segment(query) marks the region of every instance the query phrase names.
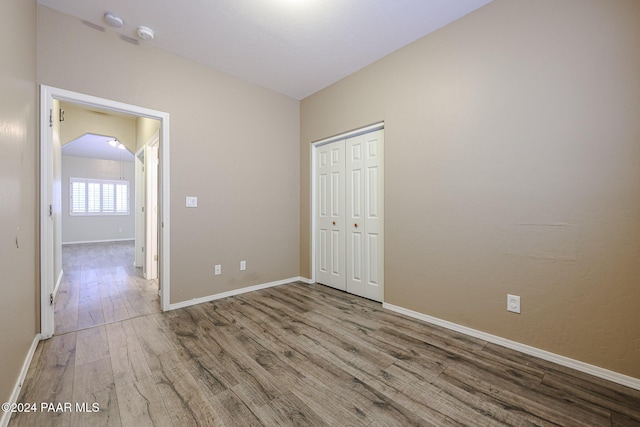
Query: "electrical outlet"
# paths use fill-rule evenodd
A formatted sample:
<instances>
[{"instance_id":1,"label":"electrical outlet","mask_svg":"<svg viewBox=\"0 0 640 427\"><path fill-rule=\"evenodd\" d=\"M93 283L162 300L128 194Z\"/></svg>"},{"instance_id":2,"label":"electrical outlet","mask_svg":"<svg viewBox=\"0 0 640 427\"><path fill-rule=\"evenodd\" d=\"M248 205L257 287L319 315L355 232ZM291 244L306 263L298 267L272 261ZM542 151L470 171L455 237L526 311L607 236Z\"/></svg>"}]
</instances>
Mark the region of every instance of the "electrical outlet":
<instances>
[{"instance_id":1,"label":"electrical outlet","mask_svg":"<svg viewBox=\"0 0 640 427\"><path fill-rule=\"evenodd\" d=\"M219 264L217 265L215 265L215 267L214 274L217 275L221 275L221 265Z\"/></svg>"},{"instance_id":2,"label":"electrical outlet","mask_svg":"<svg viewBox=\"0 0 640 427\"><path fill-rule=\"evenodd\" d=\"M246 269L246 262L247 261L244 260L240 261L240 269L241 271L245 271Z\"/></svg>"},{"instance_id":3,"label":"electrical outlet","mask_svg":"<svg viewBox=\"0 0 640 427\"><path fill-rule=\"evenodd\" d=\"M507 297L507 309L508 311L520 314L520 296L519 296L508 294Z\"/></svg>"}]
</instances>

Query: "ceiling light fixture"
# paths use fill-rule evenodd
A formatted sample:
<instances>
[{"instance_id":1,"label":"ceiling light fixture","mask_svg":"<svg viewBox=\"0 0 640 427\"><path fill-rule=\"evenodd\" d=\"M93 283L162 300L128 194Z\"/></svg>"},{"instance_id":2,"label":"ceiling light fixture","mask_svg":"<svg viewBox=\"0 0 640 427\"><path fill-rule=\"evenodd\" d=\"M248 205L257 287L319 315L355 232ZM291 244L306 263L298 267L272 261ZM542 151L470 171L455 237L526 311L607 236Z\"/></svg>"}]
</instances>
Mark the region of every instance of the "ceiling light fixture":
<instances>
[{"instance_id":1,"label":"ceiling light fixture","mask_svg":"<svg viewBox=\"0 0 640 427\"><path fill-rule=\"evenodd\" d=\"M104 20L108 25L112 27L119 28L123 26L124 22L122 18L118 15L112 12L106 12L104 15Z\"/></svg>"},{"instance_id":2,"label":"ceiling light fixture","mask_svg":"<svg viewBox=\"0 0 640 427\"><path fill-rule=\"evenodd\" d=\"M137 34L139 38L146 41L153 40L154 36L154 31L151 29L145 26L139 26L137 30Z\"/></svg>"},{"instance_id":3,"label":"ceiling light fixture","mask_svg":"<svg viewBox=\"0 0 640 427\"><path fill-rule=\"evenodd\" d=\"M116 146L117 148L118 143L119 142L115 139L108 141L109 145L115 148Z\"/></svg>"}]
</instances>

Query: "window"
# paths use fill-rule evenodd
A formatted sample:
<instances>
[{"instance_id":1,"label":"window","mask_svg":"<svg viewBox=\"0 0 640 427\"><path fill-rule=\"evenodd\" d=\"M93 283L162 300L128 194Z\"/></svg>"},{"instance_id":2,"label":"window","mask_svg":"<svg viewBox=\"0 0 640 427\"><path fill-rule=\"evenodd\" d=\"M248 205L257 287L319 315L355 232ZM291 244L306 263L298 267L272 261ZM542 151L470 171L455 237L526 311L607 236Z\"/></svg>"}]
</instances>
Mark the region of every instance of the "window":
<instances>
[{"instance_id":1,"label":"window","mask_svg":"<svg viewBox=\"0 0 640 427\"><path fill-rule=\"evenodd\" d=\"M130 211L129 192L129 181L120 181L78 178L70 178L70 215L128 215Z\"/></svg>"}]
</instances>

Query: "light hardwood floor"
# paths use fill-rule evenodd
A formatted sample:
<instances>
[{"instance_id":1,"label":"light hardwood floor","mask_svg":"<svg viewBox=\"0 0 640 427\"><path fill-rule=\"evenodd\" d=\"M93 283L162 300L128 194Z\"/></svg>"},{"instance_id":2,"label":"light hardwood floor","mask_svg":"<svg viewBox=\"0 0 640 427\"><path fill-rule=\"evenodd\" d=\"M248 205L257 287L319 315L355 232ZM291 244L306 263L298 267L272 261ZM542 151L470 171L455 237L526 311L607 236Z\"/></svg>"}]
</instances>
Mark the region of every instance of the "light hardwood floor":
<instances>
[{"instance_id":1,"label":"light hardwood floor","mask_svg":"<svg viewBox=\"0 0 640 427\"><path fill-rule=\"evenodd\" d=\"M133 267L134 255L134 241L118 242L64 245L62 251L62 265L64 273L55 302L55 334L65 333L147 314L160 312L160 308L157 282L144 280L140 268Z\"/></svg>"},{"instance_id":2,"label":"light hardwood floor","mask_svg":"<svg viewBox=\"0 0 640 427\"><path fill-rule=\"evenodd\" d=\"M405 426L409 425L534 426L640 426L640 392L485 342L430 325L384 310L379 304L322 286L294 283L164 313L153 313L59 335L39 344L20 397L19 402L98 402L100 412L23 413L13 417L10 426L97 426L101 425L146 426L267 426L288 425L311 426Z\"/></svg>"}]
</instances>

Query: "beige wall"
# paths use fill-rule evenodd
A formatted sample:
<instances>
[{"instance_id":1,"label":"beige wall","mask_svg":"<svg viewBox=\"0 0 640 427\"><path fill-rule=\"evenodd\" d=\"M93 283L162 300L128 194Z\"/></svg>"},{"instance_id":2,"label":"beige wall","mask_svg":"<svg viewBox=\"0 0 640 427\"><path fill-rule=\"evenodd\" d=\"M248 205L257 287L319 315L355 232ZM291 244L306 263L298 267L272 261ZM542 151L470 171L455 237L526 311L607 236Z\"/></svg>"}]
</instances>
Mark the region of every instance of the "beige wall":
<instances>
[{"instance_id":1,"label":"beige wall","mask_svg":"<svg viewBox=\"0 0 640 427\"><path fill-rule=\"evenodd\" d=\"M115 34L98 32L76 19L38 5L38 83L168 112L171 126L170 177L171 201L171 302L174 303L252 285L298 276L299 268L299 102L142 44L138 47L120 40ZM185 196L198 196L198 209L185 209ZM214 264L223 264L223 275L213 276ZM239 260L247 260L247 272L239 272ZM104 64L117 64L117 73L112 66Z\"/></svg>"},{"instance_id":2,"label":"beige wall","mask_svg":"<svg viewBox=\"0 0 640 427\"><path fill-rule=\"evenodd\" d=\"M136 153L136 141L137 117L111 113L107 113L89 110L85 108L65 102L61 102L60 105L64 112L64 120L60 124L60 132L61 144L64 145L88 133L115 137L132 153Z\"/></svg>"},{"instance_id":3,"label":"beige wall","mask_svg":"<svg viewBox=\"0 0 640 427\"><path fill-rule=\"evenodd\" d=\"M0 401L5 402L9 399L31 344L39 328L36 310L38 305L37 278L37 217L36 170L37 154L36 109L36 42L35 38L36 6L34 1L8 0L0 3L0 55L2 62L0 69L0 285L3 294L0 300L0 335L2 342L0 349Z\"/></svg>"},{"instance_id":4,"label":"beige wall","mask_svg":"<svg viewBox=\"0 0 640 427\"><path fill-rule=\"evenodd\" d=\"M310 198L310 142L382 120L385 124L386 192L385 302L403 307L639 378L640 374L640 51L640 3L636 0L548 0L532 1L498 0L312 96L301 102L301 275L310 276ZM522 315L506 312L506 293L522 296Z\"/></svg>"},{"instance_id":5,"label":"beige wall","mask_svg":"<svg viewBox=\"0 0 640 427\"><path fill-rule=\"evenodd\" d=\"M136 149L134 152L134 154L143 147L152 138L159 133L160 121L143 117L138 117L136 120Z\"/></svg>"}]
</instances>

